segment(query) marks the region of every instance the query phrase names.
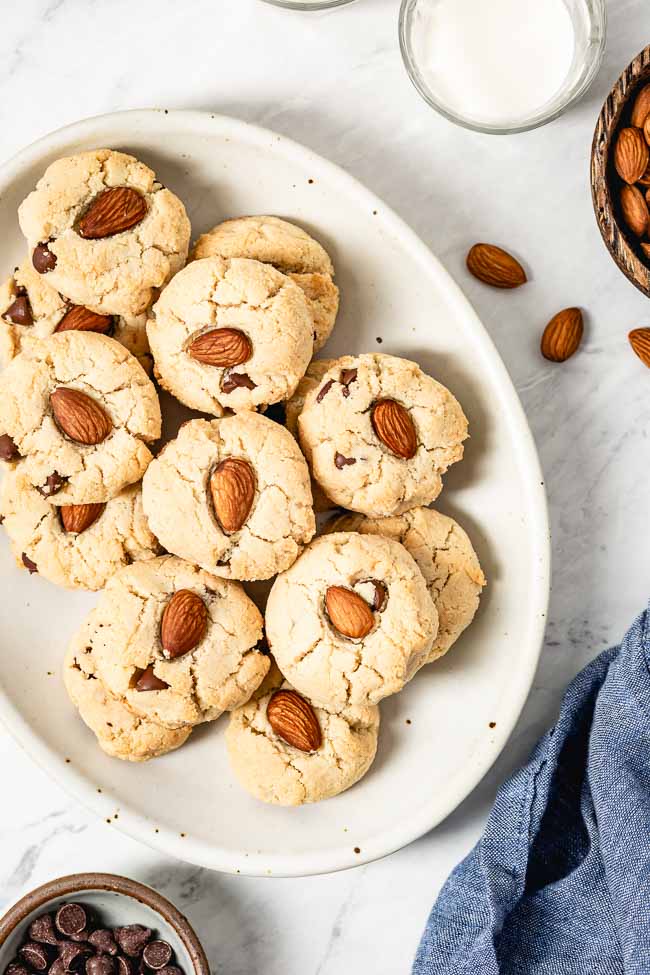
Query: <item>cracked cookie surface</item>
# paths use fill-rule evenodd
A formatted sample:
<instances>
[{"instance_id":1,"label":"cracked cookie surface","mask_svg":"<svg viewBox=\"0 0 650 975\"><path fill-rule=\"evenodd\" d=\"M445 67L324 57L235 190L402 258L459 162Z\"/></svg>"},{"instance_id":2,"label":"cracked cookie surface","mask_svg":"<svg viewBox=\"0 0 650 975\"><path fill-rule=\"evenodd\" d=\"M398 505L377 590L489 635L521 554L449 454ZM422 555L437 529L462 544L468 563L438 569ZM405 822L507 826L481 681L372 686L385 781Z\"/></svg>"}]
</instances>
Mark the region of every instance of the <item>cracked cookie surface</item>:
<instances>
[{"instance_id":1,"label":"cracked cookie surface","mask_svg":"<svg viewBox=\"0 0 650 975\"><path fill-rule=\"evenodd\" d=\"M365 354L355 357L343 357L323 376L320 385L308 393L298 423L299 437L313 476L329 498L342 507L372 516L389 516L435 500L442 488L441 475L463 456L463 441L468 437L467 420L458 402L446 388L424 373L416 363L392 356L377 354ZM376 405L388 401L410 419L413 454L401 457L379 437L374 419ZM390 426L387 432L394 435L396 427ZM403 436L404 423L397 431Z\"/></svg>"},{"instance_id":2,"label":"cracked cookie surface","mask_svg":"<svg viewBox=\"0 0 650 975\"><path fill-rule=\"evenodd\" d=\"M66 331L34 343L14 359L0 375L0 429L12 438L22 459L19 463L25 474L57 505L103 502L118 494L124 487L140 479L152 456L146 444L160 437L161 426L160 408L155 388L135 358L115 340L97 333ZM94 444L80 443L67 436L54 418L51 395L60 388L75 390L85 395L109 418L111 429L102 441Z\"/></svg>"},{"instance_id":3,"label":"cracked cookie surface","mask_svg":"<svg viewBox=\"0 0 650 975\"><path fill-rule=\"evenodd\" d=\"M131 485L89 515L96 519L81 532L66 530L62 517L65 508L53 505L35 488L18 467L6 473L0 494L0 515L18 565L25 569L24 555L34 565L41 576L62 587L101 590L118 569L135 561L150 559L159 554L160 547L149 527L143 510L140 485Z\"/></svg>"},{"instance_id":4,"label":"cracked cookie surface","mask_svg":"<svg viewBox=\"0 0 650 975\"><path fill-rule=\"evenodd\" d=\"M78 316L81 309L71 304L48 283L46 276L40 275L33 267L30 259L26 259L0 287L0 367L6 366L12 359L36 340L46 338L69 327L73 316ZM147 313L125 316L97 316L91 313L85 326L114 338L136 357L148 374L153 369L146 332Z\"/></svg>"},{"instance_id":5,"label":"cracked cookie surface","mask_svg":"<svg viewBox=\"0 0 650 975\"><path fill-rule=\"evenodd\" d=\"M19 207L19 223L32 252L44 243L52 256L44 261L44 274L49 284L75 304L83 305L102 314L135 315L142 313L150 305L155 289L160 288L186 263L190 236L190 224L182 202L170 191L162 186L151 169L130 155L107 149L97 149L62 158L50 165L34 189ZM104 191L114 188L125 188L137 195L145 211L143 217L129 229L90 239L80 235L80 222Z\"/></svg>"},{"instance_id":6,"label":"cracked cookie surface","mask_svg":"<svg viewBox=\"0 0 650 975\"><path fill-rule=\"evenodd\" d=\"M286 429L260 415L249 413L211 421L192 420L182 426L176 439L167 444L150 466L143 481L143 505L152 529L166 549L222 577L244 580L266 579L292 564L316 531L307 465L296 443ZM250 466L254 491L247 518L237 531L228 531L218 522L210 488L211 478L216 468L230 457L245 461Z\"/></svg>"},{"instance_id":7,"label":"cracked cookie surface","mask_svg":"<svg viewBox=\"0 0 650 975\"><path fill-rule=\"evenodd\" d=\"M322 733L322 744L316 751L306 752L289 744L275 732L267 717L267 707L276 689L292 689L275 667L250 702L232 713L226 735L226 742L231 766L242 787L256 798L264 802L286 806L317 802L338 795L359 781L367 772L375 758L380 721L379 707L373 706L352 706L333 712L315 707L314 712Z\"/></svg>"},{"instance_id":8,"label":"cracked cookie surface","mask_svg":"<svg viewBox=\"0 0 650 975\"><path fill-rule=\"evenodd\" d=\"M276 579L269 596L266 612L266 632L270 648L283 675L302 694L315 704L331 709L339 709L348 705L376 704L382 699L401 690L427 660L438 630L438 615L418 566L402 545L385 537L342 532L320 537L314 540L295 564ZM330 587L351 591L365 602L370 630L358 638L346 636L335 623L327 601Z\"/></svg>"},{"instance_id":9,"label":"cracked cookie surface","mask_svg":"<svg viewBox=\"0 0 650 975\"><path fill-rule=\"evenodd\" d=\"M426 662L432 662L446 653L472 621L478 608L481 592L486 583L477 555L466 532L455 520L429 508L415 508L400 516L381 519L369 519L360 515L344 515L334 520L328 530L335 532L344 531L383 535L401 543L413 557L421 570L439 616L439 631Z\"/></svg>"},{"instance_id":10,"label":"cracked cookie surface","mask_svg":"<svg viewBox=\"0 0 650 975\"><path fill-rule=\"evenodd\" d=\"M217 719L222 713L243 705L261 683L270 666L269 657L256 648L263 636L262 615L240 585L214 576L174 556L163 556L150 561L136 563L121 570L109 582L98 603L72 640L71 651L79 661L86 652L92 654L95 670L110 692L135 713L167 728L182 728ZM163 645L161 630L163 614L174 594L181 591L193 593L205 607L205 624L197 643L187 651L171 657Z\"/></svg>"},{"instance_id":11,"label":"cracked cookie surface","mask_svg":"<svg viewBox=\"0 0 650 975\"><path fill-rule=\"evenodd\" d=\"M243 258L223 259L215 257L192 262L165 288L153 309L146 329L155 363L155 372L160 384L187 406L219 416L226 410L251 411L286 399L292 395L310 360L313 347L311 311L303 291L289 278L269 265ZM231 358L216 357L214 364L198 358L193 353L195 340L221 329L234 331L245 349L242 355Z\"/></svg>"},{"instance_id":12,"label":"cracked cookie surface","mask_svg":"<svg viewBox=\"0 0 650 975\"><path fill-rule=\"evenodd\" d=\"M322 348L333 330L339 305L339 292L333 281L334 268L328 254L321 245L298 226L274 216L244 216L226 220L198 238L192 253L193 260L216 256L224 258L243 257L270 264L289 276L301 287L310 303L314 327L314 352Z\"/></svg>"}]
</instances>

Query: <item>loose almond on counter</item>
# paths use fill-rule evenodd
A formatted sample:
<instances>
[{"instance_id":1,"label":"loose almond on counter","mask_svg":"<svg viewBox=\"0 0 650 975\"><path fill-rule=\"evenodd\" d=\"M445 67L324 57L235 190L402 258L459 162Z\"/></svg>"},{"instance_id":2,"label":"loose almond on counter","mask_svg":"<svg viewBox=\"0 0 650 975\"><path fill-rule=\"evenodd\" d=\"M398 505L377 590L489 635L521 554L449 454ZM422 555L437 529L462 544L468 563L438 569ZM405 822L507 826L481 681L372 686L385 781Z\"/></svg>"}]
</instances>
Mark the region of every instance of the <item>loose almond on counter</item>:
<instances>
[{"instance_id":1,"label":"loose almond on counter","mask_svg":"<svg viewBox=\"0 0 650 975\"><path fill-rule=\"evenodd\" d=\"M495 245L484 243L476 243L470 250L467 256L466 262L468 270L478 279L491 286L504 289L513 289L527 282L527 278L524 269L518 261L503 249Z\"/></svg>"},{"instance_id":2,"label":"loose almond on counter","mask_svg":"<svg viewBox=\"0 0 650 975\"><path fill-rule=\"evenodd\" d=\"M267 718L276 734L289 744L305 752L312 752L318 750L322 743L322 734L318 719L311 705L303 697L293 690L278 690L271 698L267 706Z\"/></svg>"},{"instance_id":3,"label":"loose almond on counter","mask_svg":"<svg viewBox=\"0 0 650 975\"><path fill-rule=\"evenodd\" d=\"M650 327L642 327L631 331L628 336L631 347L635 353L648 368L650 368Z\"/></svg>"},{"instance_id":4,"label":"loose almond on counter","mask_svg":"<svg viewBox=\"0 0 650 975\"><path fill-rule=\"evenodd\" d=\"M206 607L202 599L195 593L187 589L176 591L167 604L163 613L161 624L161 640L164 656L170 659L174 659L187 653L196 647L203 637L206 629L208 616Z\"/></svg>"},{"instance_id":5,"label":"loose almond on counter","mask_svg":"<svg viewBox=\"0 0 650 975\"><path fill-rule=\"evenodd\" d=\"M242 331L232 328L219 328L205 332L198 336L189 346L187 351L191 357L204 364L225 368L231 368L249 360L252 355L252 346L250 340Z\"/></svg>"},{"instance_id":6,"label":"loose almond on counter","mask_svg":"<svg viewBox=\"0 0 650 975\"><path fill-rule=\"evenodd\" d=\"M624 219L630 230L637 236L641 237L647 232L650 215L647 204L641 191L636 186L624 185L621 190L621 207Z\"/></svg>"},{"instance_id":7,"label":"loose almond on counter","mask_svg":"<svg viewBox=\"0 0 650 975\"><path fill-rule=\"evenodd\" d=\"M350 589L340 586L330 586L327 590L325 598L325 604L328 616L333 627L344 636L350 639L363 639L373 628L375 622L373 613L368 603L357 593Z\"/></svg>"},{"instance_id":8,"label":"loose almond on counter","mask_svg":"<svg viewBox=\"0 0 650 975\"><path fill-rule=\"evenodd\" d=\"M417 453L417 437L413 421L409 413L404 406L392 399L383 399L377 401L373 406L371 414L371 422L376 435L393 454L403 459L411 459Z\"/></svg>"},{"instance_id":9,"label":"loose almond on counter","mask_svg":"<svg viewBox=\"0 0 650 975\"><path fill-rule=\"evenodd\" d=\"M210 478L210 491L216 517L224 532L230 534L239 530L247 520L255 497L256 481L252 467L248 462L240 458L228 458L220 463L215 469Z\"/></svg>"},{"instance_id":10,"label":"loose almond on counter","mask_svg":"<svg viewBox=\"0 0 650 975\"><path fill-rule=\"evenodd\" d=\"M614 165L621 178L629 184L634 184L644 175L650 158L650 152L641 129L628 127L621 130L618 136L614 152Z\"/></svg>"},{"instance_id":11,"label":"loose almond on counter","mask_svg":"<svg viewBox=\"0 0 650 975\"><path fill-rule=\"evenodd\" d=\"M76 534L80 534L86 530L94 524L103 512L105 507L105 503L87 503L89 504L66 505L59 508L61 521L66 532Z\"/></svg>"},{"instance_id":12,"label":"loose almond on counter","mask_svg":"<svg viewBox=\"0 0 650 975\"><path fill-rule=\"evenodd\" d=\"M93 399L79 390L67 387L59 387L52 392L50 399L50 403L57 425L70 439L85 445L95 445L106 439L112 430L112 422L102 407Z\"/></svg>"},{"instance_id":13,"label":"loose almond on counter","mask_svg":"<svg viewBox=\"0 0 650 975\"><path fill-rule=\"evenodd\" d=\"M113 187L105 190L96 197L77 222L76 229L80 236L86 239L98 239L112 236L130 229L142 221L147 211L147 205L140 193L129 187Z\"/></svg>"},{"instance_id":14,"label":"loose almond on counter","mask_svg":"<svg viewBox=\"0 0 650 975\"><path fill-rule=\"evenodd\" d=\"M549 322L544 331L541 342L541 351L543 356L550 361L557 362L564 362L575 353L579 346L582 339L584 329L582 313L579 308L571 307L558 312Z\"/></svg>"}]
</instances>

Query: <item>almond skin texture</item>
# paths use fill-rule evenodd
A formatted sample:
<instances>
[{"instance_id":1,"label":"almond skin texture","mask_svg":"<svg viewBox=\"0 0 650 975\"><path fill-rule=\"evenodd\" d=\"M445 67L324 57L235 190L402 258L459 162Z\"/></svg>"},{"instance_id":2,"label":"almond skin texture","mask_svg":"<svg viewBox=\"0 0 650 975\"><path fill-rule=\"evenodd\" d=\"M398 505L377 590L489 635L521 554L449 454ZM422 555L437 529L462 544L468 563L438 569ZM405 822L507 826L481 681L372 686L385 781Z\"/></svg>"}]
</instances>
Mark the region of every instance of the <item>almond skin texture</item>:
<instances>
[{"instance_id":1,"label":"almond skin texture","mask_svg":"<svg viewBox=\"0 0 650 975\"><path fill-rule=\"evenodd\" d=\"M650 147L650 115L648 115L643 125L643 132L646 143Z\"/></svg>"},{"instance_id":2,"label":"almond skin texture","mask_svg":"<svg viewBox=\"0 0 650 975\"><path fill-rule=\"evenodd\" d=\"M225 368L232 368L249 360L252 356L252 345L247 336L239 330L232 328L212 329L200 335L189 345L188 352L191 357L203 364Z\"/></svg>"},{"instance_id":3,"label":"almond skin texture","mask_svg":"<svg viewBox=\"0 0 650 975\"><path fill-rule=\"evenodd\" d=\"M371 416L372 425L376 435L391 452L402 459L411 459L417 453L417 438L414 423L408 411L397 401L390 399L383 399L377 401L373 406Z\"/></svg>"},{"instance_id":4,"label":"almond skin texture","mask_svg":"<svg viewBox=\"0 0 650 975\"><path fill-rule=\"evenodd\" d=\"M527 278L524 269L518 261L503 249L491 244L483 243L477 243L470 250L467 256L466 262L468 270L478 279L484 283L494 287L505 289L513 289L527 282Z\"/></svg>"},{"instance_id":5,"label":"almond skin texture","mask_svg":"<svg viewBox=\"0 0 650 975\"><path fill-rule=\"evenodd\" d=\"M105 507L105 503L91 503L89 504L84 504L61 506L59 509L61 521L66 532L76 534L80 534L86 530L94 524L103 512Z\"/></svg>"},{"instance_id":6,"label":"almond skin texture","mask_svg":"<svg viewBox=\"0 0 650 975\"><path fill-rule=\"evenodd\" d=\"M292 690L279 690L271 698L267 706L267 718L271 726L277 735L289 744L305 752L312 752L320 749L322 742L322 732L316 715L309 702L296 692Z\"/></svg>"},{"instance_id":7,"label":"almond skin texture","mask_svg":"<svg viewBox=\"0 0 650 975\"><path fill-rule=\"evenodd\" d=\"M555 362L563 362L572 356L578 348L582 339L584 327L582 314L579 308L571 307L558 312L549 322L544 331L541 342L541 353L547 360Z\"/></svg>"},{"instance_id":8,"label":"almond skin texture","mask_svg":"<svg viewBox=\"0 0 650 975\"><path fill-rule=\"evenodd\" d=\"M98 239L112 236L130 229L142 221L147 211L145 199L136 191L128 187L114 187L105 190L96 197L78 221L76 228L79 235L85 239Z\"/></svg>"},{"instance_id":9,"label":"almond skin texture","mask_svg":"<svg viewBox=\"0 0 650 975\"><path fill-rule=\"evenodd\" d=\"M646 327L636 329L630 332L628 337L631 347L635 353L648 368L650 368L650 328Z\"/></svg>"},{"instance_id":10,"label":"almond skin texture","mask_svg":"<svg viewBox=\"0 0 650 975\"><path fill-rule=\"evenodd\" d=\"M210 478L210 491L216 517L223 531L227 534L237 532L247 521L255 497L256 481L254 471L248 462L237 458L228 458L220 463L215 469Z\"/></svg>"},{"instance_id":11,"label":"almond skin texture","mask_svg":"<svg viewBox=\"0 0 650 975\"><path fill-rule=\"evenodd\" d=\"M161 624L161 640L164 656L171 660L183 655L194 649L204 636L207 624L207 609L202 599L195 593L186 589L176 591L167 604L163 613Z\"/></svg>"},{"instance_id":12,"label":"almond skin texture","mask_svg":"<svg viewBox=\"0 0 650 975\"><path fill-rule=\"evenodd\" d=\"M59 387L52 392L50 399L50 403L57 424L64 434L77 443L88 445L95 445L105 440L112 430L112 422L102 407L94 400L79 390L66 387Z\"/></svg>"},{"instance_id":13,"label":"almond skin texture","mask_svg":"<svg viewBox=\"0 0 650 975\"><path fill-rule=\"evenodd\" d=\"M635 186L625 185L621 191L621 208L625 222L631 231L637 236L641 237L646 233L650 216L647 204L641 191Z\"/></svg>"},{"instance_id":14,"label":"almond skin texture","mask_svg":"<svg viewBox=\"0 0 650 975\"><path fill-rule=\"evenodd\" d=\"M325 604L328 616L333 627L344 636L351 639L363 639L373 629L374 623L373 613L367 602L357 593L347 588L339 586L332 586L327 589L325 600Z\"/></svg>"},{"instance_id":15,"label":"almond skin texture","mask_svg":"<svg viewBox=\"0 0 650 975\"><path fill-rule=\"evenodd\" d=\"M648 165L649 157L649 149L642 132L637 128L624 128L619 133L614 152L614 161L615 167L620 177L629 184L635 184L644 174Z\"/></svg>"},{"instance_id":16,"label":"almond skin texture","mask_svg":"<svg viewBox=\"0 0 650 975\"><path fill-rule=\"evenodd\" d=\"M112 326L113 322L112 316L101 315L93 312L83 306L72 306L66 313L57 326L54 332L61 332L71 330L97 332L103 334L107 333Z\"/></svg>"},{"instance_id":17,"label":"almond skin texture","mask_svg":"<svg viewBox=\"0 0 650 975\"><path fill-rule=\"evenodd\" d=\"M650 113L650 83L641 89L636 97L631 116L631 126L638 128L643 128L646 119Z\"/></svg>"}]
</instances>

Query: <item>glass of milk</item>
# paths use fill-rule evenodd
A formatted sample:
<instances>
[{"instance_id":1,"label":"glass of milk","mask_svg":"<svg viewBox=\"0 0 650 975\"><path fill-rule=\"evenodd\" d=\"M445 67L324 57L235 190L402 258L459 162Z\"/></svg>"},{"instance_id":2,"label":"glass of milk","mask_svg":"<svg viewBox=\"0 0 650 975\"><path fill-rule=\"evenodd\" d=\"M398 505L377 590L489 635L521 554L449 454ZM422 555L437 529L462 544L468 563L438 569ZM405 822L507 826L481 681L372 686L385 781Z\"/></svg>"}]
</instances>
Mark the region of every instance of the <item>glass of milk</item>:
<instances>
[{"instance_id":1,"label":"glass of milk","mask_svg":"<svg viewBox=\"0 0 650 975\"><path fill-rule=\"evenodd\" d=\"M557 117L584 94L599 69L604 50L606 31L606 0L402 0L399 31L403 59L412 82L429 105L457 124L485 133L504 134L533 129Z\"/></svg>"}]
</instances>

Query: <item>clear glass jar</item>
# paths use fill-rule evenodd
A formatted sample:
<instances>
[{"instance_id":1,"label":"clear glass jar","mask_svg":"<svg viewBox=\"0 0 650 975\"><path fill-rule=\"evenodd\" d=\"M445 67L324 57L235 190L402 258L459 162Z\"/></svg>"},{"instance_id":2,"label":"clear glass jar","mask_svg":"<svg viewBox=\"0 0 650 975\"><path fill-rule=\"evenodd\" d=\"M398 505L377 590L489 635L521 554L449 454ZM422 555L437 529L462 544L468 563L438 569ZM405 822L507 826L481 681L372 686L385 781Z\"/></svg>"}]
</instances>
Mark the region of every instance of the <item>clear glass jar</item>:
<instances>
[{"instance_id":1,"label":"clear glass jar","mask_svg":"<svg viewBox=\"0 0 650 975\"><path fill-rule=\"evenodd\" d=\"M575 41L573 60L564 82L552 98L530 114L496 122L469 116L450 106L432 83L425 61L423 35L425 20L440 0L402 0L399 19L399 38L403 60L410 79L420 94L431 107L451 121L468 129L491 134L507 134L529 130L545 124L555 119L581 98L590 86L600 66L604 52L606 36L606 0L564 0L573 26ZM480 5L491 0L476 0Z\"/></svg>"},{"instance_id":2,"label":"clear glass jar","mask_svg":"<svg viewBox=\"0 0 650 975\"><path fill-rule=\"evenodd\" d=\"M262 1L277 6L295 10L321 10L339 6L353 2L353 0L264 0Z\"/></svg>"}]
</instances>

